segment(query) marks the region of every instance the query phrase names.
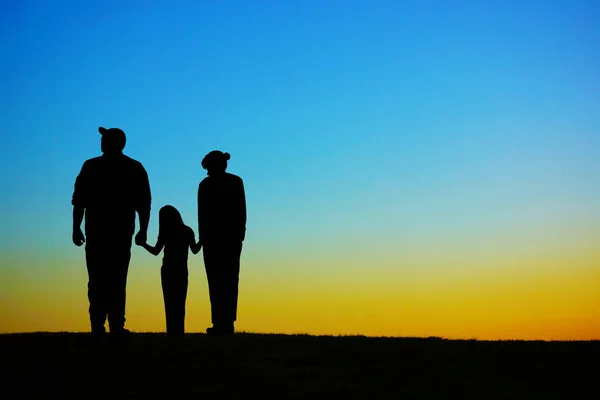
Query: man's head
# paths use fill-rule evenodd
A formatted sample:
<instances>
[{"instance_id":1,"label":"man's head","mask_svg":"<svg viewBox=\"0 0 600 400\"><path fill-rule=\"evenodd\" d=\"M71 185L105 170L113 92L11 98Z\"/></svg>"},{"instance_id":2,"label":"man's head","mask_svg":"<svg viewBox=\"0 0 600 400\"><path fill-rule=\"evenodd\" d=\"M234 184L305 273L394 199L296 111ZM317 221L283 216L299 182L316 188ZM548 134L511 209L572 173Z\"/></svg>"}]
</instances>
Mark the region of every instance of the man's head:
<instances>
[{"instance_id":1,"label":"man's head","mask_svg":"<svg viewBox=\"0 0 600 400\"><path fill-rule=\"evenodd\" d=\"M203 168L207 170L208 175L212 175L222 173L224 173L227 167L227 162L230 158L230 154L228 153L217 150L215 150L208 153L203 159L201 164Z\"/></svg>"},{"instance_id":2,"label":"man's head","mask_svg":"<svg viewBox=\"0 0 600 400\"><path fill-rule=\"evenodd\" d=\"M126 135L121 129L117 128L111 128L107 129L103 127L99 127L98 130L102 136L101 143L101 148L102 152L106 154L110 154L121 153L125 147L126 141Z\"/></svg>"}]
</instances>

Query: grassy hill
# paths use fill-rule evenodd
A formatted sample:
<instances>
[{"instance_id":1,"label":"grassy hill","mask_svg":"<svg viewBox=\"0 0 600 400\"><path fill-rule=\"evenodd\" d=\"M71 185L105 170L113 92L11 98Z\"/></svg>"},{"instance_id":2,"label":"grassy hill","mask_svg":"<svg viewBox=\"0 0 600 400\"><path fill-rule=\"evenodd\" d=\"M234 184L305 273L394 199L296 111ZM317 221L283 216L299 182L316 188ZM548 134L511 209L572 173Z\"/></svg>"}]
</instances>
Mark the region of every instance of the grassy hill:
<instances>
[{"instance_id":1,"label":"grassy hill","mask_svg":"<svg viewBox=\"0 0 600 400\"><path fill-rule=\"evenodd\" d=\"M600 398L600 341L582 342L547 342L448 340L436 338L377 338L346 336L275 335L242 333L231 337L212 337L202 334L189 334L180 338L170 338L158 333L137 333L126 343L114 343L107 340L98 341L83 333L0 334L2 392L15 394L6 398L91 398L165 399L169 398L206 399L216 398L227 399L313 399L334 398L355 399L422 398L497 399L512 398L535 399L559 398L566 399Z\"/></svg>"}]
</instances>

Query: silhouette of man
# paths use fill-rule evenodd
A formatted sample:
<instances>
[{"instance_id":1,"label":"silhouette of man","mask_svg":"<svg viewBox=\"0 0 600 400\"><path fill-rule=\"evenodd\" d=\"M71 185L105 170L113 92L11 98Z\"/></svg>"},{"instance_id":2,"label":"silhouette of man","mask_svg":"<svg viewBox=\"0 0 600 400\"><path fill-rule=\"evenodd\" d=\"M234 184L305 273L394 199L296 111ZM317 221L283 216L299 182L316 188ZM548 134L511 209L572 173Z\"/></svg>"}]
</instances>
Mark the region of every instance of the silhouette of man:
<instances>
[{"instance_id":1,"label":"silhouette of man","mask_svg":"<svg viewBox=\"0 0 600 400\"><path fill-rule=\"evenodd\" d=\"M207 334L234 334L234 326L237 316L238 288L241 252L246 230L246 206L244 184L240 177L226 172L227 162L230 158L230 154L215 150L208 153L202 161L202 167L207 170L207 177L200 182L198 192L198 207L199 241L203 247L203 255L209 288L212 321L213 327L207 328Z\"/></svg>"},{"instance_id":2,"label":"silhouette of man","mask_svg":"<svg viewBox=\"0 0 600 400\"><path fill-rule=\"evenodd\" d=\"M89 310L92 335L102 335L106 332L105 323L108 316L111 337L123 337L130 333L124 328L125 320L126 288L127 276L131 253L132 239L135 228L135 212L139 217L140 229L135 238L136 242L145 243L150 215L151 195L147 172L141 163L123 154L126 141L125 133L121 129L100 127L102 155L85 161L79 174L76 179L72 198L73 212L73 244L80 246L85 242L86 261L89 279L88 286ZM80 226L85 214L85 238Z\"/></svg>"}]
</instances>

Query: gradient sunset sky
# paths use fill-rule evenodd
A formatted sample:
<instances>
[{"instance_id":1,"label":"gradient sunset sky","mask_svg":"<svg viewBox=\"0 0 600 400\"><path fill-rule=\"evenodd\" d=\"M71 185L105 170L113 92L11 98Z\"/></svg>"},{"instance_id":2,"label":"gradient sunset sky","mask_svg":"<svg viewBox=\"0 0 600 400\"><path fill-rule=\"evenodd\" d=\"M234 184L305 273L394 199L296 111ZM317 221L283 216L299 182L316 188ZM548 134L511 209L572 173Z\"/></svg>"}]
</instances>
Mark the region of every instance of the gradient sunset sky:
<instances>
[{"instance_id":1,"label":"gradient sunset sky","mask_svg":"<svg viewBox=\"0 0 600 400\"><path fill-rule=\"evenodd\" d=\"M206 175L199 162L207 152L217 148L232 154L228 170L244 178L249 219L242 257L237 330L257 332L378 335L494 339L600 339L600 24L600 1L467 0L463 1L18 1L4 1L0 7L0 143L2 150L0 177L0 332L89 331L85 251L71 244L71 194L83 161L101 154L98 126L123 128L128 137L125 153L143 163L149 174L153 198L149 243L157 237L159 207L174 204L197 234L196 195L199 181ZM127 328L138 331L165 331L165 321L160 279L161 260L134 246L128 281ZM210 308L202 255L190 255L186 329L192 333L210 327Z\"/></svg>"}]
</instances>

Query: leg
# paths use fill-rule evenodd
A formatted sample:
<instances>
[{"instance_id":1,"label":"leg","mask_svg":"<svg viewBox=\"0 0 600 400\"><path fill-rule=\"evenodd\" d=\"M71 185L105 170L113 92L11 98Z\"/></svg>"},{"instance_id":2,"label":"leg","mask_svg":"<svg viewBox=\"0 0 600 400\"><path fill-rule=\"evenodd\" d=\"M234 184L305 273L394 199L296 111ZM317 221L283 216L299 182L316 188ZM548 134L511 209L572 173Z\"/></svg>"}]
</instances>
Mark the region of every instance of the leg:
<instances>
[{"instance_id":1,"label":"leg","mask_svg":"<svg viewBox=\"0 0 600 400\"><path fill-rule=\"evenodd\" d=\"M108 309L106 294L107 292L107 284L104 255L102 244L94 241L90 242L88 241L86 245L86 260L88 275L88 288L89 310L91 329L92 333L102 334L106 331L104 325L107 317Z\"/></svg>"},{"instance_id":2,"label":"leg","mask_svg":"<svg viewBox=\"0 0 600 400\"><path fill-rule=\"evenodd\" d=\"M215 330L224 333L233 333L233 324L236 319L237 302L238 292L239 263L241 251L242 243L236 243L218 242L205 245L204 250L211 302L212 319Z\"/></svg>"},{"instance_id":3,"label":"leg","mask_svg":"<svg viewBox=\"0 0 600 400\"><path fill-rule=\"evenodd\" d=\"M161 269L161 282L163 293L165 311L166 325L166 332L169 333L172 331L172 323L173 325L172 316L172 291L173 293L172 284L172 277L169 270L163 266Z\"/></svg>"},{"instance_id":4,"label":"leg","mask_svg":"<svg viewBox=\"0 0 600 400\"><path fill-rule=\"evenodd\" d=\"M238 289L239 284L240 259L242 247L242 242L228 244L223 255L224 261L224 282L223 282L225 290L224 297L223 321L226 325L227 329L233 331L233 325L237 318Z\"/></svg>"},{"instance_id":5,"label":"leg","mask_svg":"<svg viewBox=\"0 0 600 400\"><path fill-rule=\"evenodd\" d=\"M111 255L110 260L110 265L105 266L110 270L110 299L108 313L109 324L111 332L121 332L124 330L126 303L126 289L128 269L131 255L131 237L126 240L121 240L113 244L109 250Z\"/></svg>"},{"instance_id":6,"label":"leg","mask_svg":"<svg viewBox=\"0 0 600 400\"><path fill-rule=\"evenodd\" d=\"M209 293L209 297L211 305L211 317L213 325L217 325L220 314L221 304L221 289L219 271L220 271L219 258L219 248L213 243L208 243L203 246L203 255L208 284Z\"/></svg>"},{"instance_id":7,"label":"leg","mask_svg":"<svg viewBox=\"0 0 600 400\"><path fill-rule=\"evenodd\" d=\"M185 313L188 282L188 275L187 270L183 271L178 271L174 281L174 299L173 308L174 324L173 326L175 334L184 334L185 330Z\"/></svg>"},{"instance_id":8,"label":"leg","mask_svg":"<svg viewBox=\"0 0 600 400\"><path fill-rule=\"evenodd\" d=\"M179 267L173 268L172 266L168 267L163 266L161 269L162 284L165 307L167 334L172 335L179 335L184 333L185 305L187 295L188 275L187 270L180 269Z\"/></svg>"}]
</instances>

